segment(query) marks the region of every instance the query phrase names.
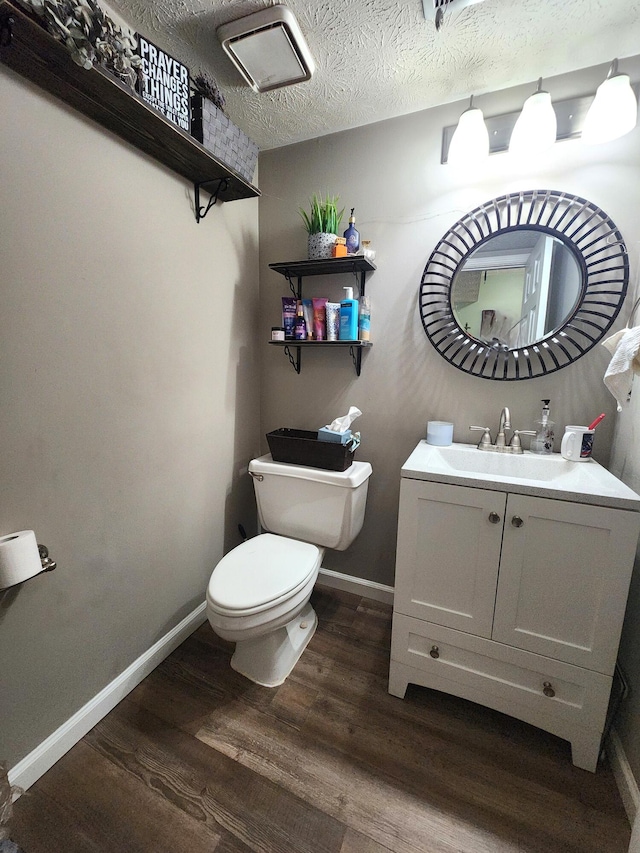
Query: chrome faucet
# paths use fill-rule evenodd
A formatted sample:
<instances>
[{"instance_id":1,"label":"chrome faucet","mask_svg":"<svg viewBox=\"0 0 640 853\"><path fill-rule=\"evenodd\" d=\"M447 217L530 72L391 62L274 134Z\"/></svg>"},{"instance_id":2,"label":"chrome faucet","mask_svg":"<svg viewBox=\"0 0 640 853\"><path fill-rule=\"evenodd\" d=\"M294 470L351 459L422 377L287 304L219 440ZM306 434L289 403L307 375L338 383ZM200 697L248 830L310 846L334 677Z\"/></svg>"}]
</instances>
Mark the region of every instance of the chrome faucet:
<instances>
[{"instance_id":1,"label":"chrome faucet","mask_svg":"<svg viewBox=\"0 0 640 853\"><path fill-rule=\"evenodd\" d=\"M502 452L521 454L523 452L520 437L522 435L536 435L535 431L521 430L515 430L511 442L507 445L505 430L511 430L511 419L509 407L504 407L500 414L498 432L496 438L495 445L491 439L490 427L470 426L468 429L482 431L483 435L478 445L478 449L483 450Z\"/></svg>"},{"instance_id":2,"label":"chrome faucet","mask_svg":"<svg viewBox=\"0 0 640 853\"><path fill-rule=\"evenodd\" d=\"M511 430L511 421L509 407L504 407L500 413L498 433L497 435L495 444L496 448L505 448L507 445L505 438L505 429Z\"/></svg>"}]
</instances>

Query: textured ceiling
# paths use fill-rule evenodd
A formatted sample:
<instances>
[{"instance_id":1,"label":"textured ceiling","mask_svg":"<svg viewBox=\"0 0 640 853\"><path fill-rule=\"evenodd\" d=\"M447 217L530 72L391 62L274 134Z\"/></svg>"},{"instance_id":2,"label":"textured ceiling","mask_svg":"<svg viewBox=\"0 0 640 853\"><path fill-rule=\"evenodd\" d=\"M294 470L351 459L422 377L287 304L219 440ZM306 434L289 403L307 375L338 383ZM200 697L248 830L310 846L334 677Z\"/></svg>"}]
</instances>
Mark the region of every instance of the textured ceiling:
<instances>
[{"instance_id":1,"label":"textured ceiling","mask_svg":"<svg viewBox=\"0 0 640 853\"><path fill-rule=\"evenodd\" d=\"M491 0L456 11L450 8L439 31L423 15L422 0L286 0L286 4L296 16L316 62L316 71L311 81L256 95L243 81L223 51L216 36L217 26L274 4L267 0L109 0L109 6L132 26L189 67L192 74L206 70L216 79L227 101L226 112L263 149L272 148L476 95L530 82L533 90L538 77L548 77L640 53L640 0Z\"/></svg>"}]
</instances>

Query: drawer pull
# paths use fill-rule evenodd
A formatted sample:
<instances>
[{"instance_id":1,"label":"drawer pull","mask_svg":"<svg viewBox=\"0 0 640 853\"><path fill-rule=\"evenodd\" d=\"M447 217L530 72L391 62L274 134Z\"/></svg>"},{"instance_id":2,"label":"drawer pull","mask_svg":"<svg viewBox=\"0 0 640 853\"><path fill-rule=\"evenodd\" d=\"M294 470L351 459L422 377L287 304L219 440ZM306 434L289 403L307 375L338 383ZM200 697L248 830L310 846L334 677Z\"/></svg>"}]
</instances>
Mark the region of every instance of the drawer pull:
<instances>
[{"instance_id":1,"label":"drawer pull","mask_svg":"<svg viewBox=\"0 0 640 853\"><path fill-rule=\"evenodd\" d=\"M556 697L555 691L552 686L550 682L543 682L543 691L544 695L550 698Z\"/></svg>"},{"instance_id":2,"label":"drawer pull","mask_svg":"<svg viewBox=\"0 0 640 853\"><path fill-rule=\"evenodd\" d=\"M493 524L495 524L499 523L501 519L499 515L498 514L494 512L490 512L489 516L488 517L489 521Z\"/></svg>"},{"instance_id":3,"label":"drawer pull","mask_svg":"<svg viewBox=\"0 0 640 853\"><path fill-rule=\"evenodd\" d=\"M524 522L523 522L522 518L516 515L512 517L511 524L515 527L519 528L523 526Z\"/></svg>"},{"instance_id":4,"label":"drawer pull","mask_svg":"<svg viewBox=\"0 0 640 853\"><path fill-rule=\"evenodd\" d=\"M433 645L429 653L432 658L437 659L438 659L440 655L438 645Z\"/></svg>"}]
</instances>

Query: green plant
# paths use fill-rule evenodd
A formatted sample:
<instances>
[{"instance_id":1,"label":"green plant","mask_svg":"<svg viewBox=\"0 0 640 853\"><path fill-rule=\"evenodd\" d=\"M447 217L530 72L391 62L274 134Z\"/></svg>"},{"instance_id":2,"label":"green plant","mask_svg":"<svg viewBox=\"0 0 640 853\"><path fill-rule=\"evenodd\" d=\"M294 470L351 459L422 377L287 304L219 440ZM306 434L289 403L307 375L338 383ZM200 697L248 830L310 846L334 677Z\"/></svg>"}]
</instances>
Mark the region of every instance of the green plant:
<instances>
[{"instance_id":1,"label":"green plant","mask_svg":"<svg viewBox=\"0 0 640 853\"><path fill-rule=\"evenodd\" d=\"M303 220L308 234L325 233L330 233L337 234L344 211L344 207L339 213L337 209L338 196L330 197L328 194L325 199L314 194L310 201L311 208L310 214L301 207L299 211Z\"/></svg>"}]
</instances>

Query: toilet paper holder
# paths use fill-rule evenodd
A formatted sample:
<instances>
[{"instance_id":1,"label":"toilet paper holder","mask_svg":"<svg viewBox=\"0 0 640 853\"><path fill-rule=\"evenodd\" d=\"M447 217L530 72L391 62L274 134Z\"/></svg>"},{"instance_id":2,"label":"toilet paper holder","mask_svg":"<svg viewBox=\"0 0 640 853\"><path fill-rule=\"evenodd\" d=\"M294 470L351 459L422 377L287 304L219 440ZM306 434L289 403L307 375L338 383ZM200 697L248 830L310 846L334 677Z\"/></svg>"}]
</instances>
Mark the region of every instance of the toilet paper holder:
<instances>
[{"instance_id":1,"label":"toilet paper holder","mask_svg":"<svg viewBox=\"0 0 640 853\"><path fill-rule=\"evenodd\" d=\"M38 549L41 562L42 566L42 571L45 572L56 570L57 564L51 557L50 559L48 549L45 545L38 544Z\"/></svg>"}]
</instances>

